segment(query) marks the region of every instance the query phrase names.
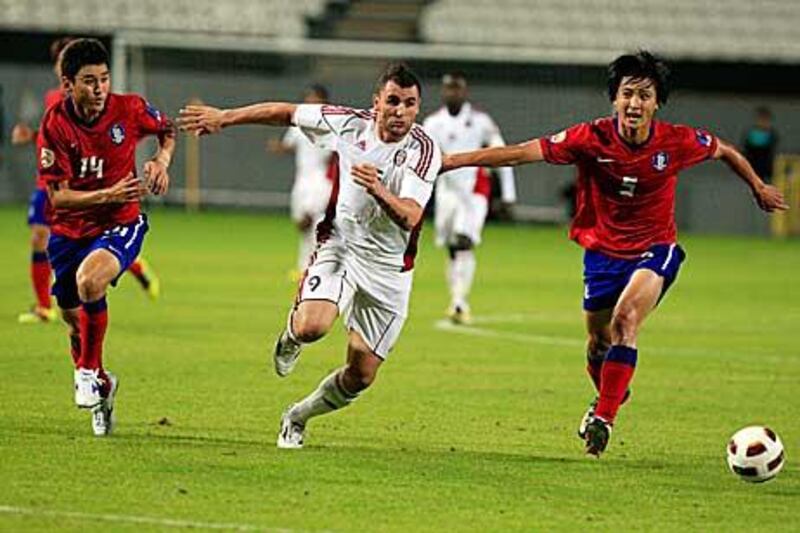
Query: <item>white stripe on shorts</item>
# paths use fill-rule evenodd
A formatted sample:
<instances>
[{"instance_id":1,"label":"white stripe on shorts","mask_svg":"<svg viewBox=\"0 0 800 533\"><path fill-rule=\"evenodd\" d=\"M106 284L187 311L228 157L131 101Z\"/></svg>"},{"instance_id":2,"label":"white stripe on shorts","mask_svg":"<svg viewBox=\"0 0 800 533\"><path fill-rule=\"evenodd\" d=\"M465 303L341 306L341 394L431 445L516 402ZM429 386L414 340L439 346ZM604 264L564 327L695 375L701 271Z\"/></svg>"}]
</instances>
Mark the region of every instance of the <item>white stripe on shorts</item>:
<instances>
[{"instance_id":1,"label":"white stripe on shorts","mask_svg":"<svg viewBox=\"0 0 800 533\"><path fill-rule=\"evenodd\" d=\"M672 243L674 244L670 245L669 251L666 259L662 265L661 268L662 271L665 270L670 261L671 261L674 249L676 245L676 244Z\"/></svg>"},{"instance_id":2,"label":"white stripe on shorts","mask_svg":"<svg viewBox=\"0 0 800 533\"><path fill-rule=\"evenodd\" d=\"M140 214L137 223L134 228L134 232L129 240L125 245L125 249L128 249L134 243L140 228L144 222L144 217Z\"/></svg>"}]
</instances>

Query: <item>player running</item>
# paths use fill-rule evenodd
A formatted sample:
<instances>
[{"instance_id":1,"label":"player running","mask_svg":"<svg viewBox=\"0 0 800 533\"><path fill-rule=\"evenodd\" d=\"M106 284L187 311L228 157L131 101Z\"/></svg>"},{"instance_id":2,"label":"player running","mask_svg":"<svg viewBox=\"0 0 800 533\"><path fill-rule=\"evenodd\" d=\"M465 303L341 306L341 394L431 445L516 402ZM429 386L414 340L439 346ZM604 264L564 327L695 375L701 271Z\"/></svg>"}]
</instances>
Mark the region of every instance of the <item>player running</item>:
<instances>
[{"instance_id":1,"label":"player running","mask_svg":"<svg viewBox=\"0 0 800 533\"><path fill-rule=\"evenodd\" d=\"M301 234L296 273L292 277L299 281L301 274L307 267L309 258L316 243L314 229L317 223L323 218L332 188L331 165L336 163L331 160L333 152L314 146L297 127L290 127L281 140L271 139L267 147L271 152L281 154L295 152L295 179L291 194L291 216ZM304 97L304 104L325 104L328 100L328 90L321 85L314 84L308 88Z\"/></svg>"},{"instance_id":2,"label":"player running","mask_svg":"<svg viewBox=\"0 0 800 533\"><path fill-rule=\"evenodd\" d=\"M768 212L788 208L780 192L762 181L742 155L730 144L701 129L654 120L655 112L668 101L669 69L662 60L645 51L621 56L609 65L608 92L614 111L612 116L576 125L552 136L501 148L492 148L444 157L444 169L480 165L491 166L518 165L543 161L553 164L575 164L578 168L578 208L569 236L585 249L584 262L585 291L583 305L588 336L587 370L599 393L582 421L579 434L585 441L587 453L599 456L606 448L619 407L627 397L638 357L637 335L642 324L675 280L685 255L677 240L674 216L675 194L678 172L709 159L721 159L749 186L758 206Z\"/></svg>"},{"instance_id":3,"label":"player running","mask_svg":"<svg viewBox=\"0 0 800 533\"><path fill-rule=\"evenodd\" d=\"M155 194L165 194L169 180L167 171L175 146L174 131L168 119L139 96L110 93L109 57L105 47L96 39L77 39L63 50L60 64L62 79L68 95L45 113L37 139L39 178L47 184L49 200L53 207L48 254L55 276L53 291L68 327L74 364L75 401L78 407L91 409L93 434L101 436L111 433L114 421L113 410L119 380L103 367L102 353L108 318L105 294L109 284L114 285L138 255L149 227L146 215L140 212L139 199L149 191ZM149 135L158 135L159 151L144 166L144 183L135 176L135 151L138 141Z\"/></svg>"},{"instance_id":4,"label":"player running","mask_svg":"<svg viewBox=\"0 0 800 533\"><path fill-rule=\"evenodd\" d=\"M468 300L476 268L474 249L481 241L481 234L488 211L491 192L491 182L485 169L472 167L453 170L442 175L437 182L435 194L435 224L437 246L447 246L449 256L447 279L451 295L451 303L447 314L455 324L470 323L471 315ZM442 77L442 107L424 120L423 127L446 153L474 150L488 146L504 146L505 143L498 127L488 114L474 107L467 99L467 80L462 72L451 72ZM502 167L499 172L503 204L513 204L516 200L516 194L513 170L509 167Z\"/></svg>"},{"instance_id":5,"label":"player running","mask_svg":"<svg viewBox=\"0 0 800 533\"><path fill-rule=\"evenodd\" d=\"M305 428L311 418L348 406L375 380L378 370L397 340L406 319L415 257L425 208L442 161L438 145L414 122L420 110L421 86L417 77L403 64L390 65L378 79L370 111L327 105L263 103L236 109L222 110L204 106L189 106L181 112L180 127L196 134L215 133L226 127L243 124L296 125L313 144L338 153L339 171L324 220L317 227L317 247L302 281L285 330L279 336L273 356L277 375L286 377L295 366L303 344L316 341L328 332L341 313L348 331L347 363L325 378L314 392L285 410L277 442L279 448L302 448Z\"/></svg>"},{"instance_id":6,"label":"player running","mask_svg":"<svg viewBox=\"0 0 800 533\"><path fill-rule=\"evenodd\" d=\"M47 248L50 232L48 219L52 209L49 204L47 194L47 184L38 176L35 190L30 199L27 222L31 230L31 241L32 251L30 272L33 289L37 303L28 311L20 314L17 320L21 323L32 323L51 322L58 319L58 313L52 305L50 293L52 274L47 254ZM64 98L65 88L61 82L59 59L61 51L75 38L71 37L62 37L51 43L50 55L54 65L54 70L60 86L48 90L44 96L44 111L57 104ZM152 299L157 299L159 292L159 280L144 258L139 257L131 266L129 270ZM35 143L38 132L23 121L16 124L12 130L11 141L13 145L20 146Z\"/></svg>"}]
</instances>

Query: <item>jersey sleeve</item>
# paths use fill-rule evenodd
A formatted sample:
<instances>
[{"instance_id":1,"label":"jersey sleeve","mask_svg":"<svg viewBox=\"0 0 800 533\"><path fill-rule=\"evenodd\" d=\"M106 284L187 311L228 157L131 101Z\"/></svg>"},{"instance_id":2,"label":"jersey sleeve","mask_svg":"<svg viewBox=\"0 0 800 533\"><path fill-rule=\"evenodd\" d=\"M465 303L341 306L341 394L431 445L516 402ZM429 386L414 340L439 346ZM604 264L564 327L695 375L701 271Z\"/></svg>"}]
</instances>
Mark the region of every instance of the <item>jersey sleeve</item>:
<instances>
[{"instance_id":1,"label":"jersey sleeve","mask_svg":"<svg viewBox=\"0 0 800 533\"><path fill-rule=\"evenodd\" d=\"M409 163L406 169L399 196L401 198L409 198L415 200L421 207L425 207L431 196L434 184L442 164L441 149L431 138L420 129L414 135L418 142L418 148L411 153Z\"/></svg>"},{"instance_id":2,"label":"jersey sleeve","mask_svg":"<svg viewBox=\"0 0 800 533\"><path fill-rule=\"evenodd\" d=\"M679 140L679 149L678 147L679 158L678 165L679 169L684 169L696 165L713 157L718 147L718 138L706 130L683 125L678 125L676 128L676 136Z\"/></svg>"},{"instance_id":3,"label":"jersey sleeve","mask_svg":"<svg viewBox=\"0 0 800 533\"><path fill-rule=\"evenodd\" d=\"M293 124L299 128L301 133L307 137L311 143L320 148L332 150L336 148L336 140L345 128L355 120L360 120L359 111L347 107L318 104L300 104L296 108L293 118Z\"/></svg>"},{"instance_id":4,"label":"jersey sleeve","mask_svg":"<svg viewBox=\"0 0 800 533\"><path fill-rule=\"evenodd\" d=\"M66 148L69 144L63 137L62 131L58 126L57 118L51 112L44 117L37 136L37 167L39 178L48 183L53 183L70 179L72 172L69 154Z\"/></svg>"},{"instance_id":5,"label":"jersey sleeve","mask_svg":"<svg viewBox=\"0 0 800 533\"><path fill-rule=\"evenodd\" d=\"M581 123L548 137L544 137L540 139L540 145L542 153L546 162L553 164L562 165L573 164L582 158L591 144L591 125L588 123Z\"/></svg>"},{"instance_id":6,"label":"jersey sleeve","mask_svg":"<svg viewBox=\"0 0 800 533\"><path fill-rule=\"evenodd\" d=\"M162 112L153 106L143 98L139 96L135 96L132 106L132 111L135 116L139 131L139 137L144 137L150 135L156 135L159 137L170 136L174 136L174 127L170 119Z\"/></svg>"}]
</instances>

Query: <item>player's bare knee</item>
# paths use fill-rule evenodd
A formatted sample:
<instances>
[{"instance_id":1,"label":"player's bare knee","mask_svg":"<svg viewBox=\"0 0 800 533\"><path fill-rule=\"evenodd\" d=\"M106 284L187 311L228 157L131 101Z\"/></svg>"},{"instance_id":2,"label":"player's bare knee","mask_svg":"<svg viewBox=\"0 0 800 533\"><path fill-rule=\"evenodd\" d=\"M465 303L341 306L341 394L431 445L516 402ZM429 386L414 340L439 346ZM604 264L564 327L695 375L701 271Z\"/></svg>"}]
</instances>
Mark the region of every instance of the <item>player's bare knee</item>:
<instances>
[{"instance_id":1,"label":"player's bare knee","mask_svg":"<svg viewBox=\"0 0 800 533\"><path fill-rule=\"evenodd\" d=\"M623 344L634 341L636 336L638 325L638 311L632 306L622 306L614 311L611 323L612 339L615 344Z\"/></svg>"},{"instance_id":2,"label":"player's bare knee","mask_svg":"<svg viewBox=\"0 0 800 533\"><path fill-rule=\"evenodd\" d=\"M327 333L328 325L320 317L304 313L298 313L293 317L292 332L297 339L302 342L307 343L315 341L321 338Z\"/></svg>"},{"instance_id":3,"label":"player's bare knee","mask_svg":"<svg viewBox=\"0 0 800 533\"><path fill-rule=\"evenodd\" d=\"M83 302L88 302L95 301L103 297L106 291L107 283L95 274L80 269L76 275L76 280L79 296Z\"/></svg>"}]
</instances>

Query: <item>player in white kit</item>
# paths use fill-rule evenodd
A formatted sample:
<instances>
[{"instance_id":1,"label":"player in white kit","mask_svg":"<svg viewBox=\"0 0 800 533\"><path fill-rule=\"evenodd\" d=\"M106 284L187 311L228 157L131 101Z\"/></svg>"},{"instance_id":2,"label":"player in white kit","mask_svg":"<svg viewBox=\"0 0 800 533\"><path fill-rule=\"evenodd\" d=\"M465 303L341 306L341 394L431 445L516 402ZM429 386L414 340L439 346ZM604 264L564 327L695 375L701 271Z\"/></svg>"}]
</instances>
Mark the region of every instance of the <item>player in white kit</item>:
<instances>
[{"instance_id":1,"label":"player in white kit","mask_svg":"<svg viewBox=\"0 0 800 533\"><path fill-rule=\"evenodd\" d=\"M224 127L241 124L295 125L316 145L338 153L339 179L334 184L325 218L317 227L318 247L313 254L287 322L275 346L274 361L278 376L286 376L293 370L303 344L323 338L341 313L348 331L347 363L325 378L311 394L288 408L282 418L277 444L281 448L301 448L308 419L348 406L373 382L380 367L397 340L407 315L412 273L424 208L430 198L441 163L440 149L415 121L420 109L421 87L418 78L403 64L389 65L377 82L371 110L360 110L337 106L264 103L225 111L205 106L189 106L181 111L180 127L196 134L219 132Z\"/></svg>"},{"instance_id":2,"label":"player in white kit","mask_svg":"<svg viewBox=\"0 0 800 533\"><path fill-rule=\"evenodd\" d=\"M287 129L282 139L271 139L267 146L270 152L278 154L295 153L295 178L291 194L290 206L292 219L301 234L297 265L297 269L293 274L297 281L308 264L308 260L316 244L314 227L323 218L332 188L332 176L329 176L332 152L315 146L298 128L294 126ZM328 90L321 85L315 84L309 86L304 95L304 104L323 104L328 102Z\"/></svg>"},{"instance_id":3,"label":"player in white kit","mask_svg":"<svg viewBox=\"0 0 800 533\"><path fill-rule=\"evenodd\" d=\"M449 255L447 278L451 294L451 303L447 314L453 322L461 324L470 322L470 308L468 300L476 268L474 249L480 242L491 194L491 184L488 172L484 168L468 167L443 173L436 185L435 221L437 245L447 247ZM442 148L445 153L452 153L506 145L498 127L488 114L476 108L467 101L467 82L463 73L453 72L442 77L442 94L443 106L426 118L423 124L425 129ZM508 206L517 200L513 171L509 166L499 169L502 202Z\"/></svg>"}]
</instances>

